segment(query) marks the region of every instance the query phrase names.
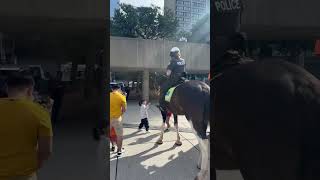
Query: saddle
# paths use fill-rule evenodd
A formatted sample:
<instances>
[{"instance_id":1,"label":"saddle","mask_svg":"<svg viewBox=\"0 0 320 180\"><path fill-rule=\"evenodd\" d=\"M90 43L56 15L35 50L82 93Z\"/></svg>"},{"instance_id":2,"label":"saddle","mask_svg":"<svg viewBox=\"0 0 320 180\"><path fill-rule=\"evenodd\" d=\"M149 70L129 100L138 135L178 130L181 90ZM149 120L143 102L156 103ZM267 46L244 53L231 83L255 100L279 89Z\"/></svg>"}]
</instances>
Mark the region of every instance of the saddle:
<instances>
[{"instance_id":1,"label":"saddle","mask_svg":"<svg viewBox=\"0 0 320 180\"><path fill-rule=\"evenodd\" d=\"M165 109L165 104L170 102L171 100L172 95L176 87L182 84L187 81L189 81L184 77L186 76L173 76L161 87L162 91L159 101L159 108L163 110Z\"/></svg>"}]
</instances>

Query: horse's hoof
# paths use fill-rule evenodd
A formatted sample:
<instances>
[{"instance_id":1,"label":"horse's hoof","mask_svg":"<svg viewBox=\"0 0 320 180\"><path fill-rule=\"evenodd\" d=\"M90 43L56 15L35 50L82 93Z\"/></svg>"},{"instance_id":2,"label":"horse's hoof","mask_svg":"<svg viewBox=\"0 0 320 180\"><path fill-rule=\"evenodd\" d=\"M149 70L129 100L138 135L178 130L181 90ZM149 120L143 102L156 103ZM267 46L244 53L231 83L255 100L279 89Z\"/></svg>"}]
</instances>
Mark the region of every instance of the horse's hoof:
<instances>
[{"instance_id":1,"label":"horse's hoof","mask_svg":"<svg viewBox=\"0 0 320 180\"><path fill-rule=\"evenodd\" d=\"M156 141L157 144L163 144L163 141L161 140Z\"/></svg>"},{"instance_id":2,"label":"horse's hoof","mask_svg":"<svg viewBox=\"0 0 320 180\"><path fill-rule=\"evenodd\" d=\"M174 143L178 146L181 146L182 144L182 142L180 141L176 141L176 143Z\"/></svg>"}]
</instances>

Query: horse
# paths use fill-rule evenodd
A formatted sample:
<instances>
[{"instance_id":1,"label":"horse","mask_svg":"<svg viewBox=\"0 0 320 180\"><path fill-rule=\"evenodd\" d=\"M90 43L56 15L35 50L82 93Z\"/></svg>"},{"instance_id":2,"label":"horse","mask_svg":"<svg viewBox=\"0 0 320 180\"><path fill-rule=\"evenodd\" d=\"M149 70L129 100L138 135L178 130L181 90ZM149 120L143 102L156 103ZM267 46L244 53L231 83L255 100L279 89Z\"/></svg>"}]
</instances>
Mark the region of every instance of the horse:
<instances>
[{"instance_id":1,"label":"horse","mask_svg":"<svg viewBox=\"0 0 320 180\"><path fill-rule=\"evenodd\" d=\"M210 86L201 81L191 80L177 85L171 97L170 102L166 102L166 107L174 116L177 133L177 141L180 141L179 133L178 128L178 120L177 115L184 115L190 124L198 140L200 148L200 155L198 163L198 167L200 170L195 179L204 180L208 176L209 172L209 142L208 137L206 133L207 128L209 124L210 99ZM163 132L164 122L163 124L160 137L161 141L163 137ZM166 115L166 112L162 111L162 116Z\"/></svg>"},{"instance_id":2,"label":"horse","mask_svg":"<svg viewBox=\"0 0 320 180\"><path fill-rule=\"evenodd\" d=\"M305 180L320 179L320 142L318 138L320 135L320 81L310 73L301 67L287 61L279 59L271 59L265 58L264 60L252 61L245 63L238 63L220 68L212 69L215 74L210 82L212 93L211 120L213 123L213 164L214 168L221 167L221 162L216 161L218 154L217 150L223 150L226 156L241 173L245 180Z\"/></svg>"}]
</instances>

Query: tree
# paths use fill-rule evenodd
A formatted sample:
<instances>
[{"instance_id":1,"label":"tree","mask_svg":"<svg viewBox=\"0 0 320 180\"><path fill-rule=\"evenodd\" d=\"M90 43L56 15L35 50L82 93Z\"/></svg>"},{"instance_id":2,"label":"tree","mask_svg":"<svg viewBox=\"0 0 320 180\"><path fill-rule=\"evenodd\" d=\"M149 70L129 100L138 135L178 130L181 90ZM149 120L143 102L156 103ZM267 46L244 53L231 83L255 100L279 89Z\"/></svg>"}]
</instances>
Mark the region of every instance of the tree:
<instances>
[{"instance_id":1,"label":"tree","mask_svg":"<svg viewBox=\"0 0 320 180\"><path fill-rule=\"evenodd\" d=\"M111 35L118 36L130 37L134 38L137 37L136 28L137 30L138 23L138 19L137 15L136 10L133 6L124 4L121 4L119 9L115 10L114 16L110 23L111 27Z\"/></svg>"},{"instance_id":2,"label":"tree","mask_svg":"<svg viewBox=\"0 0 320 180\"><path fill-rule=\"evenodd\" d=\"M164 38L171 39L175 38L177 33L178 27L178 21L175 17L173 12L169 9L164 9L164 15L159 14L159 18L158 16L159 22L159 34L160 38Z\"/></svg>"},{"instance_id":3,"label":"tree","mask_svg":"<svg viewBox=\"0 0 320 180\"><path fill-rule=\"evenodd\" d=\"M163 16L160 11L160 8L155 6L149 7L138 7L136 8L131 5L125 4L120 4L120 8L115 11L114 17L111 21L111 35L115 36L130 37L134 38L139 37L146 39L169 39L175 37L177 31L178 23L177 19L173 17L173 13L166 9Z\"/></svg>"}]
</instances>

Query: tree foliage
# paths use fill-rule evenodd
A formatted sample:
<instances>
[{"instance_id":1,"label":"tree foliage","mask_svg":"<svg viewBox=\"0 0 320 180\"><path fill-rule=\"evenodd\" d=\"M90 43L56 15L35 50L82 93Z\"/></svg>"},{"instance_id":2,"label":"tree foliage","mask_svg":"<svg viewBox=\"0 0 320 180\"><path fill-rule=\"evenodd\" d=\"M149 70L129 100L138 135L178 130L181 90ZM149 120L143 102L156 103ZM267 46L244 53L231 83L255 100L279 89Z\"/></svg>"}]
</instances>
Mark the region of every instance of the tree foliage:
<instances>
[{"instance_id":1,"label":"tree foliage","mask_svg":"<svg viewBox=\"0 0 320 180\"><path fill-rule=\"evenodd\" d=\"M173 17L173 13L169 10L165 9L164 15L161 13L160 8L155 6L149 7L133 7L132 5L124 4L120 4L120 8L115 11L113 19L111 21L111 35L116 36L128 37L135 38L140 37L144 39L170 39L175 37L177 31L178 23L177 19Z\"/></svg>"}]
</instances>

